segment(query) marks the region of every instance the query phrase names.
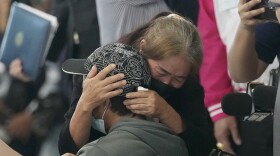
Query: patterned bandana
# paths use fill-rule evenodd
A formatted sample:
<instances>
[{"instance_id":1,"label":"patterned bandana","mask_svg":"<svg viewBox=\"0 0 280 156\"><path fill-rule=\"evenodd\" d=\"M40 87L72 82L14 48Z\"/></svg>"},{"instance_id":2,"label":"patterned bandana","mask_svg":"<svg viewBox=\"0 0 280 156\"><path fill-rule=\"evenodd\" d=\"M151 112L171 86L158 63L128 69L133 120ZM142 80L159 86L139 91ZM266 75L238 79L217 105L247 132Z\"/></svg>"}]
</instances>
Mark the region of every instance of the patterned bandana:
<instances>
[{"instance_id":1,"label":"patterned bandana","mask_svg":"<svg viewBox=\"0 0 280 156\"><path fill-rule=\"evenodd\" d=\"M87 74L91 69L93 65L96 65L98 73L99 72L110 64L116 64L116 68L106 76L116 75L114 74L122 73L125 75L124 79L128 82L123 88L123 93L119 96L125 96L126 93L133 91L139 86L150 87L151 77L147 63L146 59L136 50L130 46L119 43L111 43L96 49L84 62L83 67ZM78 71L71 71L71 69L62 69L66 72L74 74L76 73L83 73ZM78 68L71 62L66 65L73 67L71 68ZM77 65L77 60L76 63Z\"/></svg>"}]
</instances>

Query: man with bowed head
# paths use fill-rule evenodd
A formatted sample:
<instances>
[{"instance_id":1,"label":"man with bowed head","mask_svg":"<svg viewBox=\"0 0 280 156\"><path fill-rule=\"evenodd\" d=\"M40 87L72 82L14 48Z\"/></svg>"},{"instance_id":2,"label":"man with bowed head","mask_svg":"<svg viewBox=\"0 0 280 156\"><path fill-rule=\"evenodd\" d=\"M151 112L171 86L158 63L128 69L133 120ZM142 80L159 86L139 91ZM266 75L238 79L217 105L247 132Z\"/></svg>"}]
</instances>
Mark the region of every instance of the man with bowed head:
<instances>
[{"instance_id":1,"label":"man with bowed head","mask_svg":"<svg viewBox=\"0 0 280 156\"><path fill-rule=\"evenodd\" d=\"M120 43L112 43L96 49L86 60L76 60L72 59L65 62L62 69L66 72L73 73L88 74L89 77L90 75L97 70L101 73L96 77L100 79L120 73L124 74L123 80L126 84L118 89L122 90L122 93L102 102L89 105L92 100L82 94L81 99L90 103L82 107L92 113L92 120L88 121L97 130L107 135L84 146L78 151L77 155L85 156L90 155L106 156L111 155L117 156L130 155L157 155L168 156L172 155L183 156L189 155L183 140L172 132L163 124L156 122L145 120L145 116L135 114L128 110L123 103L126 93L128 93L136 90L136 88L141 86L150 88L151 75L150 75L146 59L131 47ZM116 67L111 72L107 74L101 71L104 67L106 71L108 69L107 65ZM84 82L84 90L93 85L99 85L97 84L93 84L86 79ZM146 88L143 89L139 92L145 92ZM68 153L67 155L72 155Z\"/></svg>"},{"instance_id":2,"label":"man with bowed head","mask_svg":"<svg viewBox=\"0 0 280 156\"><path fill-rule=\"evenodd\" d=\"M131 46L141 53L147 61L149 69L151 73L151 87L148 91L142 92L130 92L126 94L126 100L122 103L135 114L142 115L151 118L157 118L159 122L167 126L173 132L184 140L189 152L190 156L207 156L215 145L215 141L209 117L204 106L204 93L197 76L200 66L202 58L202 51L200 38L197 30L193 23L176 14L164 12L158 15L149 22L130 33L122 37L118 42ZM66 121L60 135L59 144L60 153L76 153L83 145L105 135L91 128L91 112L82 107L89 105L96 105L124 92L119 88L127 84L123 80L124 74L118 74L106 77L99 75L106 75L116 67L110 65L98 73L94 72L94 74L87 76L85 82L91 82L89 88L82 84L82 78L78 76L74 77L74 84L73 97L70 109L65 115ZM89 99L90 103L84 100Z\"/></svg>"}]
</instances>

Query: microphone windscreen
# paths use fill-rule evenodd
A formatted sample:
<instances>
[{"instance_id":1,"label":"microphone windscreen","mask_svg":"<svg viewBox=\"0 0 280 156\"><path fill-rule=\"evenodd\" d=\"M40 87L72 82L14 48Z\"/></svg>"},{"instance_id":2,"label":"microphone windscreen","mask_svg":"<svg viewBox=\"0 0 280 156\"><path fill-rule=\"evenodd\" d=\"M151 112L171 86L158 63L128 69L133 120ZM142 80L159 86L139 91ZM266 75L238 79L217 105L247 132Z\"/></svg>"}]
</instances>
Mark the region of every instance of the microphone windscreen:
<instances>
[{"instance_id":1,"label":"microphone windscreen","mask_svg":"<svg viewBox=\"0 0 280 156\"><path fill-rule=\"evenodd\" d=\"M221 101L222 107L223 112L229 115L236 116L246 116L250 114L251 114L252 108L252 98L246 93L228 93L230 94L226 94L222 99L222 103Z\"/></svg>"},{"instance_id":2,"label":"microphone windscreen","mask_svg":"<svg viewBox=\"0 0 280 156\"><path fill-rule=\"evenodd\" d=\"M262 85L263 86L257 86L253 91L252 96L253 102L255 106L256 107L261 109L262 110L273 111L275 104L277 91L277 87L270 86L266 86Z\"/></svg>"}]
</instances>

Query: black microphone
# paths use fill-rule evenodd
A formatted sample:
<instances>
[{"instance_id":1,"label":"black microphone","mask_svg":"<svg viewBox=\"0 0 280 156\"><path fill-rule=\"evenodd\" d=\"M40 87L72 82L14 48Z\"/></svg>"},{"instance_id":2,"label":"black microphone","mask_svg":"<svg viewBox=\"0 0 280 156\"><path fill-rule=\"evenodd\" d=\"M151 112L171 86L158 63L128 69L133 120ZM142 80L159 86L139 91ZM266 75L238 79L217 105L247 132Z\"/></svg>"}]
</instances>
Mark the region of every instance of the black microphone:
<instances>
[{"instance_id":1,"label":"black microphone","mask_svg":"<svg viewBox=\"0 0 280 156\"><path fill-rule=\"evenodd\" d=\"M252 96L253 102L256 108L256 109L260 109L264 111L268 111L272 112L274 109L276 98L277 91L277 87L271 86L267 86L261 85L263 86L259 86L255 87L254 92L253 90Z\"/></svg>"},{"instance_id":2,"label":"black microphone","mask_svg":"<svg viewBox=\"0 0 280 156\"><path fill-rule=\"evenodd\" d=\"M269 117L273 116L273 111L275 104L277 88L276 87L260 85L260 86L255 87L252 93L252 99L254 106L254 108L253 113L248 116L244 118L244 121L255 121L259 122Z\"/></svg>"},{"instance_id":3,"label":"black microphone","mask_svg":"<svg viewBox=\"0 0 280 156\"><path fill-rule=\"evenodd\" d=\"M237 116L242 117L250 115L252 111L252 98L246 93L228 93L230 94L226 94L222 99L222 101L221 103L223 112L229 115L233 116Z\"/></svg>"},{"instance_id":4,"label":"black microphone","mask_svg":"<svg viewBox=\"0 0 280 156\"><path fill-rule=\"evenodd\" d=\"M272 147L273 137L272 133L273 127L273 115L272 111L266 111L271 109L274 104L275 100L275 89L271 88L267 86L256 86L252 91L252 97L246 93L231 93L224 96L222 100L222 109L226 114L238 117L237 119L238 123L238 127L240 131L240 135L242 139L242 146L238 146L237 149L238 155L243 156L252 155L257 156L261 156L265 155L268 156L272 156Z\"/></svg>"}]
</instances>

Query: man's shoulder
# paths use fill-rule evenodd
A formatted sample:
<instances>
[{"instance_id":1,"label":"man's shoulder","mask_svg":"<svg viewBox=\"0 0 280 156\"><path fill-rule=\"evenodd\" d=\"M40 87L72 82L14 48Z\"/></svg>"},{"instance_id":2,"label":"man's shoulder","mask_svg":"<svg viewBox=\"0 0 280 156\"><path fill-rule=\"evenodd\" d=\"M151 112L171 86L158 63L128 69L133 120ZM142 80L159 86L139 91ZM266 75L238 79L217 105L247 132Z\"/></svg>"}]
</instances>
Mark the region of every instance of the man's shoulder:
<instances>
[{"instance_id":1,"label":"man's shoulder","mask_svg":"<svg viewBox=\"0 0 280 156\"><path fill-rule=\"evenodd\" d=\"M141 148L148 153L152 153L160 155L175 155L181 153L185 153L182 155L187 155L187 150L183 140L178 136L172 133L169 128L164 125L163 124L151 121L136 119L131 119L127 120L124 120L118 123L118 127L113 130L111 134L115 135L122 138L122 139L126 137L125 141L124 146L128 147L137 148ZM116 140L116 138L113 139Z\"/></svg>"},{"instance_id":2,"label":"man's shoulder","mask_svg":"<svg viewBox=\"0 0 280 156\"><path fill-rule=\"evenodd\" d=\"M77 154L79 156L88 156L93 155L104 156L108 156L108 155L107 151L106 151L97 144L96 141L94 141L92 142L87 144L80 149Z\"/></svg>"},{"instance_id":3,"label":"man's shoulder","mask_svg":"<svg viewBox=\"0 0 280 156\"><path fill-rule=\"evenodd\" d=\"M169 131L167 127L159 123L148 121L136 119L129 119L129 118L120 121L111 129L107 136L100 138L98 141L92 142L83 147L83 151L89 152L93 155L99 155L104 156L104 154L117 156L133 154L134 155L175 155L179 153L183 153L183 155L187 155L187 151L184 142L177 136L173 134Z\"/></svg>"}]
</instances>

